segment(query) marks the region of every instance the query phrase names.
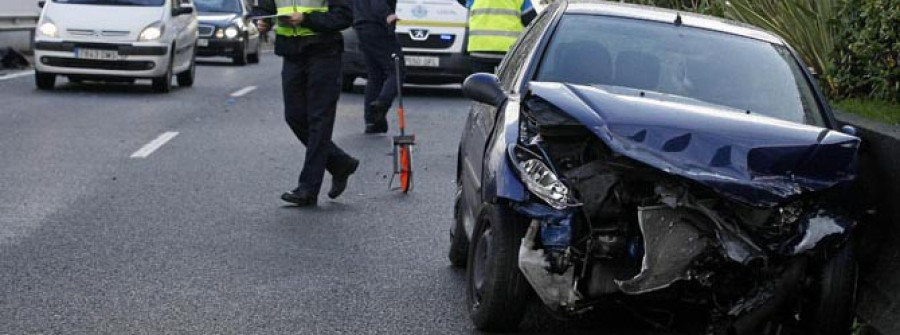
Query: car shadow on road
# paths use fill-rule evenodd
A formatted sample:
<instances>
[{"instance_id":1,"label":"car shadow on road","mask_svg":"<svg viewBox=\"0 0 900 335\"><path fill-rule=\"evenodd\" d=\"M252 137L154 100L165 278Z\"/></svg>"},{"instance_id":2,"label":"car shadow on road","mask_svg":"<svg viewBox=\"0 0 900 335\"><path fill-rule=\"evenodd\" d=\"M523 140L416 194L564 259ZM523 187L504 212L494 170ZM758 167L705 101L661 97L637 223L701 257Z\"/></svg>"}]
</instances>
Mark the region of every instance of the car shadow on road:
<instances>
[{"instance_id":1,"label":"car shadow on road","mask_svg":"<svg viewBox=\"0 0 900 335\"><path fill-rule=\"evenodd\" d=\"M154 92L148 79L131 84L131 83L106 82L98 81L96 82L90 81L79 83L68 82L61 84L54 88L54 92L63 93L100 93L110 95L120 94L123 95L130 95L139 94L164 96L166 95ZM185 88L173 85L170 93L175 93Z\"/></svg>"}]
</instances>

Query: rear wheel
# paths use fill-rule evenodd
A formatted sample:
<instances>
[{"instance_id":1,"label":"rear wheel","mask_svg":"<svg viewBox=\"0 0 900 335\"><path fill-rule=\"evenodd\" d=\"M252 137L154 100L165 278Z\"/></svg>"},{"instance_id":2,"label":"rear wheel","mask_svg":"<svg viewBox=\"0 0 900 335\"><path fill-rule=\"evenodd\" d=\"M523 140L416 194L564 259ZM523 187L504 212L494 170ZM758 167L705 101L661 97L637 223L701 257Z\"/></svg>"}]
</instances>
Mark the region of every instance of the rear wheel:
<instances>
[{"instance_id":1,"label":"rear wheel","mask_svg":"<svg viewBox=\"0 0 900 335\"><path fill-rule=\"evenodd\" d=\"M473 233L468 255L467 284L467 300L471 319L477 329L487 331L511 331L516 329L523 319L530 290L529 285L518 267L518 253L522 238L525 234L525 225L517 219L510 209L495 205L490 205L485 209L485 213L476 224Z\"/></svg>"},{"instance_id":2,"label":"rear wheel","mask_svg":"<svg viewBox=\"0 0 900 335\"><path fill-rule=\"evenodd\" d=\"M43 90L50 90L54 89L56 81L56 75L54 74L35 71L35 82L38 89Z\"/></svg>"},{"instance_id":3,"label":"rear wheel","mask_svg":"<svg viewBox=\"0 0 900 335\"><path fill-rule=\"evenodd\" d=\"M856 298L858 274L858 263L852 245L846 245L834 254L830 260L821 268L810 295L810 303L804 310L803 318L808 330L807 334L816 335L849 335L851 332L856 304Z\"/></svg>"},{"instance_id":4,"label":"rear wheel","mask_svg":"<svg viewBox=\"0 0 900 335\"><path fill-rule=\"evenodd\" d=\"M172 87L173 71L174 56L170 56L168 64L166 73L162 76L157 78L152 79L152 87L154 92L159 93L169 93Z\"/></svg>"}]
</instances>

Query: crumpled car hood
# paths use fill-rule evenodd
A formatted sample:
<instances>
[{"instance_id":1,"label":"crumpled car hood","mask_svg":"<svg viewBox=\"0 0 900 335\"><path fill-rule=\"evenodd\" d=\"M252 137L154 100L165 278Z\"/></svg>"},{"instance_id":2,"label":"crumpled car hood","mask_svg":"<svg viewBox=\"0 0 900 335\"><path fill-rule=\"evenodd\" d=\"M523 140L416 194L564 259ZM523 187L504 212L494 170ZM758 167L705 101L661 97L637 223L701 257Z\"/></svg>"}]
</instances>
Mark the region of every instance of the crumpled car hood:
<instances>
[{"instance_id":1,"label":"crumpled car hood","mask_svg":"<svg viewBox=\"0 0 900 335\"><path fill-rule=\"evenodd\" d=\"M859 138L823 128L790 122L759 115L750 115L725 107L680 101L676 102L636 96L616 94L601 88L566 84L533 82L530 86L530 94L545 100L584 125L615 152L663 171L699 182L728 198L755 206L772 206L784 203L806 192L824 190L855 179Z\"/></svg>"}]
</instances>

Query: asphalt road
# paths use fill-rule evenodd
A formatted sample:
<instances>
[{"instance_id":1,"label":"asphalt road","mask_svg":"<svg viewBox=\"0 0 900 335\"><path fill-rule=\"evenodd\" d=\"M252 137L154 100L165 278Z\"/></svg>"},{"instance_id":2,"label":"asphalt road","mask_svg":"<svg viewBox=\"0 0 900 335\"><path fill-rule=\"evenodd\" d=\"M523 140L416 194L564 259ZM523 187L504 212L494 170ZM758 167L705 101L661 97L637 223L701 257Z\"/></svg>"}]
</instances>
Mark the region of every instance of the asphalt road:
<instances>
[{"instance_id":1,"label":"asphalt road","mask_svg":"<svg viewBox=\"0 0 900 335\"><path fill-rule=\"evenodd\" d=\"M278 195L294 187L304 151L283 122L279 79L280 59L266 53L261 64L242 67L213 62L199 67L197 86L162 95L152 94L149 85L72 84L63 79L55 92L36 91L31 76L0 80L0 334L144 334L177 333L232 334L299 334L330 333L443 334L474 333L465 311L463 271L451 268L446 258L454 182L455 154L468 103L454 88L412 88L407 103L409 129L416 134L416 189L409 196L388 191L390 137L362 135L362 95L346 94L341 98L334 140L363 163L344 196L333 202L322 195L318 209L300 209L283 205ZM535 307L525 332L631 334L645 332L616 330L582 322L552 322ZM167 131L178 134L145 158L131 158L141 148ZM237 98L229 95L250 86L257 88Z\"/></svg>"}]
</instances>

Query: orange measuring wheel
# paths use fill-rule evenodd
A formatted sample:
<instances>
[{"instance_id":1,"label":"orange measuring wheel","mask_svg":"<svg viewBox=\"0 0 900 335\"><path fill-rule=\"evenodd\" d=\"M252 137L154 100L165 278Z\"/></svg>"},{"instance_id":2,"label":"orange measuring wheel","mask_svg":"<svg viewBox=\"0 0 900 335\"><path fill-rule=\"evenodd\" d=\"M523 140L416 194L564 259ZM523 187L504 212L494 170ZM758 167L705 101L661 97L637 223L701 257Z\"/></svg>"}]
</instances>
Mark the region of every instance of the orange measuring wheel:
<instances>
[{"instance_id":1,"label":"orange measuring wheel","mask_svg":"<svg viewBox=\"0 0 900 335\"><path fill-rule=\"evenodd\" d=\"M412 190L413 178L412 163L413 163L411 147L415 144L415 136L411 134L406 134L405 113L403 102L400 61L400 56L396 54L393 56L397 73L398 103L399 101L398 114L400 136L393 136L393 175L391 179L389 187L392 187L394 179L398 178L400 183L399 188L402 192L407 193Z\"/></svg>"}]
</instances>

